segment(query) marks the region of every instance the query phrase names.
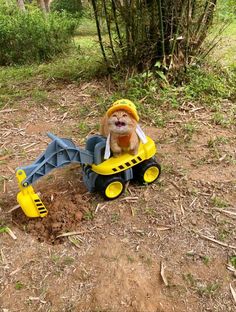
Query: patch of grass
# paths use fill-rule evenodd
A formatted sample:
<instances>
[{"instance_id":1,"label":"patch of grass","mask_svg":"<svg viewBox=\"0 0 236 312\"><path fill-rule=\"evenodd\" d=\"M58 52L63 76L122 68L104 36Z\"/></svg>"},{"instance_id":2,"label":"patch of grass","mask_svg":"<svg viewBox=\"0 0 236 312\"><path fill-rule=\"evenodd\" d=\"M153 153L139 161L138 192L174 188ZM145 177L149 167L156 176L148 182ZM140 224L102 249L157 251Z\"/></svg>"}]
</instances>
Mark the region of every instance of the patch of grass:
<instances>
[{"instance_id":1,"label":"patch of grass","mask_svg":"<svg viewBox=\"0 0 236 312\"><path fill-rule=\"evenodd\" d=\"M37 102L39 103L44 102L46 101L48 97L48 93L45 90L35 89L33 91L32 89L31 95L32 99Z\"/></svg>"},{"instance_id":2,"label":"patch of grass","mask_svg":"<svg viewBox=\"0 0 236 312\"><path fill-rule=\"evenodd\" d=\"M172 164L164 163L162 165L162 172L164 173L173 175L175 173L174 166Z\"/></svg>"},{"instance_id":3,"label":"patch of grass","mask_svg":"<svg viewBox=\"0 0 236 312\"><path fill-rule=\"evenodd\" d=\"M128 262L133 263L135 262L135 259L131 256L130 255L126 255L127 257Z\"/></svg>"},{"instance_id":4,"label":"patch of grass","mask_svg":"<svg viewBox=\"0 0 236 312\"><path fill-rule=\"evenodd\" d=\"M183 279L191 286L195 286L196 284L196 280L192 273L188 273L183 275Z\"/></svg>"},{"instance_id":5,"label":"patch of grass","mask_svg":"<svg viewBox=\"0 0 236 312\"><path fill-rule=\"evenodd\" d=\"M205 285L201 286L198 286L197 289L198 293L202 296L206 296L209 297L216 294L220 287L220 284L217 282L212 282L214 283L209 283Z\"/></svg>"},{"instance_id":6,"label":"patch of grass","mask_svg":"<svg viewBox=\"0 0 236 312\"><path fill-rule=\"evenodd\" d=\"M20 289L24 288L24 284L22 282L18 281L15 283L15 289L18 290L22 290Z\"/></svg>"},{"instance_id":7,"label":"patch of grass","mask_svg":"<svg viewBox=\"0 0 236 312\"><path fill-rule=\"evenodd\" d=\"M197 278L191 273L188 273L183 275L183 279L189 284L192 289L196 291L199 295L208 297L212 296L216 294L220 287L220 283L219 285L218 281L212 282L207 283Z\"/></svg>"},{"instance_id":8,"label":"patch of grass","mask_svg":"<svg viewBox=\"0 0 236 312\"><path fill-rule=\"evenodd\" d=\"M101 75L106 72L106 68L100 55L100 54L91 55L88 53L84 55L75 52L65 57L56 59L54 62L47 64L40 65L40 72L46 79L53 80L60 80L70 82L85 80L89 80L96 76Z\"/></svg>"},{"instance_id":9,"label":"patch of grass","mask_svg":"<svg viewBox=\"0 0 236 312\"><path fill-rule=\"evenodd\" d=\"M188 123L187 123L183 125L183 129L187 134L191 135L196 132L197 128L196 125L190 122Z\"/></svg>"},{"instance_id":10,"label":"patch of grass","mask_svg":"<svg viewBox=\"0 0 236 312\"><path fill-rule=\"evenodd\" d=\"M6 226L1 226L0 229L0 233L8 233L8 227Z\"/></svg>"},{"instance_id":11,"label":"patch of grass","mask_svg":"<svg viewBox=\"0 0 236 312\"><path fill-rule=\"evenodd\" d=\"M229 122L225 116L223 116L225 115L219 112L217 112L213 114L212 118L212 122L216 125L227 126Z\"/></svg>"},{"instance_id":12,"label":"patch of grass","mask_svg":"<svg viewBox=\"0 0 236 312\"><path fill-rule=\"evenodd\" d=\"M86 122L82 121L80 121L76 127L81 135L84 135L88 133L90 129L90 128L87 124Z\"/></svg>"},{"instance_id":13,"label":"patch of grass","mask_svg":"<svg viewBox=\"0 0 236 312\"><path fill-rule=\"evenodd\" d=\"M223 198L216 196L215 196L211 198L211 204L215 207L221 208L225 208L229 206L229 205Z\"/></svg>"},{"instance_id":14,"label":"patch of grass","mask_svg":"<svg viewBox=\"0 0 236 312\"><path fill-rule=\"evenodd\" d=\"M201 103L210 106L218 100L224 98L229 98L231 94L231 87L233 84L231 77L228 72L223 70L221 67L216 65L215 63L210 66L194 67L190 68L186 76L186 80L187 84L184 88L184 92L186 99L190 100L194 100L201 101Z\"/></svg>"},{"instance_id":15,"label":"patch of grass","mask_svg":"<svg viewBox=\"0 0 236 312\"><path fill-rule=\"evenodd\" d=\"M151 207L147 207L144 209L144 213L148 216L155 217L157 216L157 212L155 208Z\"/></svg>"},{"instance_id":16,"label":"patch of grass","mask_svg":"<svg viewBox=\"0 0 236 312\"><path fill-rule=\"evenodd\" d=\"M234 255L230 257L230 262L235 269L236 269L236 255Z\"/></svg>"},{"instance_id":17,"label":"patch of grass","mask_svg":"<svg viewBox=\"0 0 236 312\"><path fill-rule=\"evenodd\" d=\"M208 256L204 256L203 255L202 260L205 265L208 265L210 261L210 257Z\"/></svg>"},{"instance_id":18,"label":"patch of grass","mask_svg":"<svg viewBox=\"0 0 236 312\"><path fill-rule=\"evenodd\" d=\"M208 140L207 145L210 148L214 148L221 145L226 144L229 142L229 138L227 138L223 136L218 136L213 139Z\"/></svg>"},{"instance_id":19,"label":"patch of grass","mask_svg":"<svg viewBox=\"0 0 236 312\"><path fill-rule=\"evenodd\" d=\"M59 262L60 258L61 257L55 254L53 254L52 256L51 254L51 259L55 265L56 264Z\"/></svg>"},{"instance_id":20,"label":"patch of grass","mask_svg":"<svg viewBox=\"0 0 236 312\"><path fill-rule=\"evenodd\" d=\"M80 36L85 36L92 35L97 36L97 31L96 24L94 19L90 17L84 17L80 19L80 24L76 31L76 34Z\"/></svg>"},{"instance_id":21,"label":"patch of grass","mask_svg":"<svg viewBox=\"0 0 236 312\"><path fill-rule=\"evenodd\" d=\"M113 223L117 223L120 219L120 214L118 213L112 213L111 216L111 222Z\"/></svg>"},{"instance_id":22,"label":"patch of grass","mask_svg":"<svg viewBox=\"0 0 236 312\"><path fill-rule=\"evenodd\" d=\"M2 108L5 104L12 105L17 101L27 96L27 90L19 89L14 86L15 85L10 85L0 84L0 108Z\"/></svg>"},{"instance_id":23,"label":"patch of grass","mask_svg":"<svg viewBox=\"0 0 236 312\"><path fill-rule=\"evenodd\" d=\"M221 241L225 241L225 239L226 239L230 236L230 232L228 230L221 228L218 230L218 239Z\"/></svg>"},{"instance_id":24,"label":"patch of grass","mask_svg":"<svg viewBox=\"0 0 236 312\"><path fill-rule=\"evenodd\" d=\"M37 78L51 80L59 80L71 82L90 79L96 76L106 73L106 67L103 62L102 56L98 44L94 39L94 37L89 36L85 37L75 38L75 43L73 48L68 53L55 58L50 62L46 63L21 66L4 67L0 67L0 78L1 84L0 99L9 94L12 95L19 96L17 92L24 92L24 86L35 80ZM45 95L35 92L35 96L40 98ZM21 90L18 86L21 85Z\"/></svg>"},{"instance_id":25,"label":"patch of grass","mask_svg":"<svg viewBox=\"0 0 236 312\"><path fill-rule=\"evenodd\" d=\"M85 221L90 221L94 219L95 215L94 217L94 212L89 210L90 211L86 211L83 216L83 219L87 220Z\"/></svg>"},{"instance_id":26,"label":"patch of grass","mask_svg":"<svg viewBox=\"0 0 236 312\"><path fill-rule=\"evenodd\" d=\"M72 265L74 263L75 259L72 257L66 256L64 257L63 257L62 261L62 265L68 266L66 265Z\"/></svg>"}]
</instances>

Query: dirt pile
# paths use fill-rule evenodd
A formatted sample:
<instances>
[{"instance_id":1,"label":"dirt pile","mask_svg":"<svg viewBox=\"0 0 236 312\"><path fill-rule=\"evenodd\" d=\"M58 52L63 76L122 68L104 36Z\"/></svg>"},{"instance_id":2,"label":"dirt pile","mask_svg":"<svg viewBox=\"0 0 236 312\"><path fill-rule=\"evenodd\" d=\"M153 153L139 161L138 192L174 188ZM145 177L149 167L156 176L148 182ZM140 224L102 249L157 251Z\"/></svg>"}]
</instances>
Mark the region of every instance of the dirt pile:
<instances>
[{"instance_id":1,"label":"dirt pile","mask_svg":"<svg viewBox=\"0 0 236 312\"><path fill-rule=\"evenodd\" d=\"M70 169L71 173L70 179L74 180L74 184L66 179L66 172L61 171L51 178L55 181L50 184L50 189L48 188L49 184L45 182L45 186L41 180L38 187L41 193L40 196L48 210L48 215L43 218L30 218L26 217L21 209L17 209L12 216L14 222L18 225L20 229L36 237L40 242L45 241L54 244L61 243L64 238L57 238L57 236L63 233L73 231L78 231L80 227L80 223L92 216L91 207L89 201L90 193L89 195L79 175L76 178ZM69 183L70 187L67 187Z\"/></svg>"}]
</instances>

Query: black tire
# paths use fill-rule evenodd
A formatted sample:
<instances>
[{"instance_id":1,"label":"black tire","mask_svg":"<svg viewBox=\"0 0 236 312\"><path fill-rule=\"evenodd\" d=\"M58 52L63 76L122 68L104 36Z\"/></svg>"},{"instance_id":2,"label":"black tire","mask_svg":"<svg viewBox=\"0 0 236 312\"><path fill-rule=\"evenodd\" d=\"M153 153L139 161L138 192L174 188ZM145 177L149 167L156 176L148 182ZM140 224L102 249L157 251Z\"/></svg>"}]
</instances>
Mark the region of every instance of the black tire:
<instances>
[{"instance_id":1,"label":"black tire","mask_svg":"<svg viewBox=\"0 0 236 312\"><path fill-rule=\"evenodd\" d=\"M161 166L153 159L149 159L139 164L139 165L134 168L134 179L140 183L141 184L150 184L155 182L159 177L161 173Z\"/></svg>"},{"instance_id":2,"label":"black tire","mask_svg":"<svg viewBox=\"0 0 236 312\"><path fill-rule=\"evenodd\" d=\"M96 189L106 200L112 200L117 198L122 194L124 190L125 182L120 176L105 176L99 175L101 176L98 176L95 183Z\"/></svg>"}]
</instances>

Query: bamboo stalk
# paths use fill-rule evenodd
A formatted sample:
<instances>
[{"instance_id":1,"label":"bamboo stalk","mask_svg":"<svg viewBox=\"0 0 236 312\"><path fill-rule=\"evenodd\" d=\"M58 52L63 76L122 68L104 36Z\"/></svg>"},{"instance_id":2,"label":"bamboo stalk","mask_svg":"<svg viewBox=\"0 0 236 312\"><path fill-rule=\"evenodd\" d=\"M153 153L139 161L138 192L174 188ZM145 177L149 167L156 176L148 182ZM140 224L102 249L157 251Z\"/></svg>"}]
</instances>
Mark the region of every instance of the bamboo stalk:
<instances>
[{"instance_id":1,"label":"bamboo stalk","mask_svg":"<svg viewBox=\"0 0 236 312\"><path fill-rule=\"evenodd\" d=\"M98 14L96 4L96 0L92 0L92 4L94 12L96 24L97 30L99 41L100 46L102 53L103 56L106 63L108 63L105 51L103 44L101 33L100 24L99 25Z\"/></svg>"},{"instance_id":2,"label":"bamboo stalk","mask_svg":"<svg viewBox=\"0 0 236 312\"><path fill-rule=\"evenodd\" d=\"M124 5L125 11L126 13L124 17L125 17L125 23L126 39L127 54L127 58L129 62L132 58L131 48L131 44L130 27L130 23L129 4L127 0L124 0Z\"/></svg>"},{"instance_id":3,"label":"bamboo stalk","mask_svg":"<svg viewBox=\"0 0 236 312\"><path fill-rule=\"evenodd\" d=\"M107 11L106 0L103 0L103 4L105 16L107 27L108 33L110 44L111 49L114 56L117 61L117 57L116 54L114 50L113 42L111 32L110 23L110 19Z\"/></svg>"},{"instance_id":4,"label":"bamboo stalk","mask_svg":"<svg viewBox=\"0 0 236 312\"><path fill-rule=\"evenodd\" d=\"M173 41L172 47L171 48L170 59L169 70L172 67L173 63L173 57L176 45L178 34L179 36L179 31L183 16L185 5L185 0L182 4L181 11L179 19L176 30Z\"/></svg>"},{"instance_id":5,"label":"bamboo stalk","mask_svg":"<svg viewBox=\"0 0 236 312\"><path fill-rule=\"evenodd\" d=\"M188 0L187 9L187 29L186 40L185 57L185 71L186 71L188 63L189 55L189 41L190 25L191 3L190 1L192 0Z\"/></svg>"},{"instance_id":6,"label":"bamboo stalk","mask_svg":"<svg viewBox=\"0 0 236 312\"><path fill-rule=\"evenodd\" d=\"M212 22L213 18L213 12L216 5L216 1L218 0L210 0L212 1L207 1L202 18L199 22L199 25L197 30L195 34L197 43L196 46L196 47L200 47L207 34L207 31Z\"/></svg>"},{"instance_id":7,"label":"bamboo stalk","mask_svg":"<svg viewBox=\"0 0 236 312\"><path fill-rule=\"evenodd\" d=\"M113 15L115 23L115 24L117 35L119 42L120 47L123 48L123 45L120 32L118 23L116 11L117 9L116 10L116 5L114 1L115 0L112 0L112 7ZM122 51L123 53L123 50Z\"/></svg>"},{"instance_id":8,"label":"bamboo stalk","mask_svg":"<svg viewBox=\"0 0 236 312\"><path fill-rule=\"evenodd\" d=\"M163 65L165 68L166 64L165 47L164 36L163 19L162 10L162 2L161 0L157 0L158 6L159 22L160 31L161 35L161 46L163 62Z\"/></svg>"}]
</instances>

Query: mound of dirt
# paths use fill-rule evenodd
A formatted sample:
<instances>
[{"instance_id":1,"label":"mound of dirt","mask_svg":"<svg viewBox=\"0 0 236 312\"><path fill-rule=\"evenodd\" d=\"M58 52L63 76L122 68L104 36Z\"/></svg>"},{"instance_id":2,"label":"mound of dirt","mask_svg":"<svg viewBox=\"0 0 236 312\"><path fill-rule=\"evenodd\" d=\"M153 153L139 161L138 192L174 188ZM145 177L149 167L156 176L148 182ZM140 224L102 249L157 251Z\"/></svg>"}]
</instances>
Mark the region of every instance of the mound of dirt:
<instances>
[{"instance_id":1,"label":"mound of dirt","mask_svg":"<svg viewBox=\"0 0 236 312\"><path fill-rule=\"evenodd\" d=\"M57 238L57 236L65 232L78 231L80 227L81 222L91 215L91 206L88 200L89 195L86 188L81 180L75 178L73 184L64 177L63 173L61 178L53 177L54 181L50 186L49 190L48 183L44 184L40 181L39 188L41 193L40 197L48 210L48 215L43 218L30 218L26 217L21 209L14 210L12 217L14 223L18 225L21 230L23 230L37 238L40 242L45 241L54 244L61 243L64 238ZM72 187L68 187L68 183L72 185ZM73 180L73 174L71 174L71 179Z\"/></svg>"}]
</instances>

